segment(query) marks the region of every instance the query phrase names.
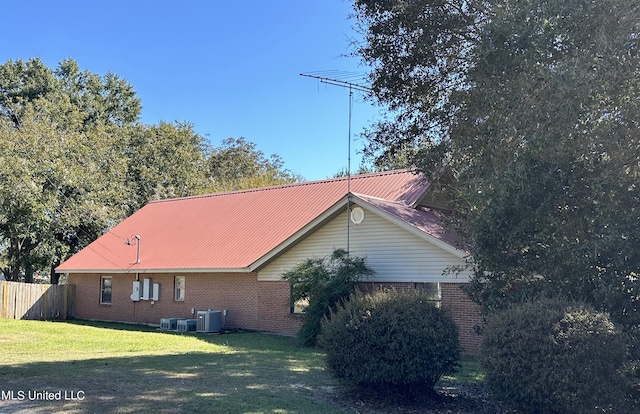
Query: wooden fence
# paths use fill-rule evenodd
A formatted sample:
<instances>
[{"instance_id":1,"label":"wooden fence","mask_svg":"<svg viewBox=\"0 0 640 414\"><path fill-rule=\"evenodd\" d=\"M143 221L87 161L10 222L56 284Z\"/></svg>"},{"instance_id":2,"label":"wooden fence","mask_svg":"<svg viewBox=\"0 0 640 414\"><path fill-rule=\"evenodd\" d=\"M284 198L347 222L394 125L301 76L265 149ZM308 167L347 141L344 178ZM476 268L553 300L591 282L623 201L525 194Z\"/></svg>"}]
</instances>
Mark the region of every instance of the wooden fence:
<instances>
[{"instance_id":1,"label":"wooden fence","mask_svg":"<svg viewBox=\"0 0 640 414\"><path fill-rule=\"evenodd\" d=\"M18 282L0 281L0 317L11 319L46 320L55 319L67 319L73 317L74 292L75 290L73 285L58 285L23 283Z\"/></svg>"}]
</instances>

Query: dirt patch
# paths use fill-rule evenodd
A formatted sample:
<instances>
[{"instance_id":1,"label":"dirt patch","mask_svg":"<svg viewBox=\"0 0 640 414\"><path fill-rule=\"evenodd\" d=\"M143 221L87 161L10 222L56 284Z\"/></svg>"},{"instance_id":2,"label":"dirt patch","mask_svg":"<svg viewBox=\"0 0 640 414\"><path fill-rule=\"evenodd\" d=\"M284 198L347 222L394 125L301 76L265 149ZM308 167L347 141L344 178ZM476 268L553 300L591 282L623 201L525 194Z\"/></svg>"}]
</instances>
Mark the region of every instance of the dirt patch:
<instances>
[{"instance_id":1,"label":"dirt patch","mask_svg":"<svg viewBox=\"0 0 640 414\"><path fill-rule=\"evenodd\" d=\"M442 413L453 414L461 413L490 414L506 414L515 412L501 407L499 403L492 399L482 384L465 384L438 388L435 395L428 396L411 400L383 396L345 386L332 386L322 387L312 390L312 398L359 414L399 414L410 413L438 414Z\"/></svg>"}]
</instances>

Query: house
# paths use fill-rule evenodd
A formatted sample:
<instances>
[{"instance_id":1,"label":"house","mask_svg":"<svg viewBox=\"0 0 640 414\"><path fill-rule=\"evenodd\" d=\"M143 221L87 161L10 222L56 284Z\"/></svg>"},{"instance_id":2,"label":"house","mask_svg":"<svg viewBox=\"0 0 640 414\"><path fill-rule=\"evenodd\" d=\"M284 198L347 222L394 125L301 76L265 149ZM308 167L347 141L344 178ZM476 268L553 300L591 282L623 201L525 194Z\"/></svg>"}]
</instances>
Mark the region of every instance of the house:
<instances>
[{"instance_id":1,"label":"house","mask_svg":"<svg viewBox=\"0 0 640 414\"><path fill-rule=\"evenodd\" d=\"M353 255L366 257L367 265L376 271L375 276L363 284L389 286L401 289L424 289L433 292L458 325L463 349L471 351L477 348L479 340L472 328L480 321L478 308L460 289L470 276L445 272L448 267L465 264L466 252L457 248L440 223L440 218L447 206L438 194L422 177L406 169L249 190L156 201L149 203L59 266L56 272L69 274L69 283L76 285L75 314L76 318L152 324L159 324L161 318L193 318L198 310L226 310L225 327L273 332L293 336L300 327L301 319L289 305L290 286L281 275L306 258L328 256L336 248L348 249Z\"/></svg>"}]
</instances>

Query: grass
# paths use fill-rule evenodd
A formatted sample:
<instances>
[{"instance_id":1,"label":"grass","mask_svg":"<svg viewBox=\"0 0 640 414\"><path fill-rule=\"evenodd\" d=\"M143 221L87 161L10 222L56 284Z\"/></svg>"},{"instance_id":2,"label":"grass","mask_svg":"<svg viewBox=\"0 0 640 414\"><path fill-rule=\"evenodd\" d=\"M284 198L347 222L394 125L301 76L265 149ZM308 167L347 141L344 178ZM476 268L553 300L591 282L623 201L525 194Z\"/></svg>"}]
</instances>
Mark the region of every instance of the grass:
<instances>
[{"instance_id":1,"label":"grass","mask_svg":"<svg viewBox=\"0 0 640 414\"><path fill-rule=\"evenodd\" d=\"M0 345L4 353L0 367L0 389L25 392L42 390L53 391L83 392L86 399L79 401L23 401L43 412L106 412L121 413L144 412L172 413L181 412L274 413L315 412L320 413L337 412L335 407L315 401L310 392L311 387L331 386L334 382L323 368L322 355L311 349L296 346L293 339L255 333L221 335L168 333L138 326L6 320L0 318ZM0 400L0 413L4 408Z\"/></svg>"},{"instance_id":2,"label":"grass","mask_svg":"<svg viewBox=\"0 0 640 414\"><path fill-rule=\"evenodd\" d=\"M168 413L214 412L231 413L341 413L340 404L325 396L338 384L324 368L323 354L313 349L297 346L294 339L258 333L208 334L183 334L159 331L147 327L105 323L21 321L0 319L0 348L3 354L0 365L0 412L21 409L37 411L41 413L82 413L86 412L125 413L147 412ZM480 381L479 368L473 358L466 358L459 374L442 379L447 383ZM63 392L61 400L29 399L29 391ZM83 395L83 400L63 399L65 391L70 396ZM15 398L22 394L24 398L9 399L9 390ZM324 398L317 398L318 390L323 391Z\"/></svg>"},{"instance_id":3,"label":"grass","mask_svg":"<svg viewBox=\"0 0 640 414\"><path fill-rule=\"evenodd\" d=\"M460 361L461 365L455 374L447 375L443 376L440 381L440 385L453 385L459 383L476 383L483 382L485 378L484 372L481 366L480 360L476 355L463 354Z\"/></svg>"}]
</instances>

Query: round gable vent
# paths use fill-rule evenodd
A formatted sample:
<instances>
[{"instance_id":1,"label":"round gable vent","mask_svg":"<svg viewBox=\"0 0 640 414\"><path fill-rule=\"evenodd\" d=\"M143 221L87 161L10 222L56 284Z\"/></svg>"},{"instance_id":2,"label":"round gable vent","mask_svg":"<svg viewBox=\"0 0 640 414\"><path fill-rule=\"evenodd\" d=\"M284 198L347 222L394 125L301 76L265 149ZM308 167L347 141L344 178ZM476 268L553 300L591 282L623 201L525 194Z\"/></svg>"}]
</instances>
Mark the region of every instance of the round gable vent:
<instances>
[{"instance_id":1,"label":"round gable vent","mask_svg":"<svg viewBox=\"0 0 640 414\"><path fill-rule=\"evenodd\" d=\"M352 222L357 225L362 223L364 221L365 215L364 210L360 207L356 207L352 209L350 217Z\"/></svg>"}]
</instances>

